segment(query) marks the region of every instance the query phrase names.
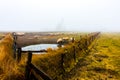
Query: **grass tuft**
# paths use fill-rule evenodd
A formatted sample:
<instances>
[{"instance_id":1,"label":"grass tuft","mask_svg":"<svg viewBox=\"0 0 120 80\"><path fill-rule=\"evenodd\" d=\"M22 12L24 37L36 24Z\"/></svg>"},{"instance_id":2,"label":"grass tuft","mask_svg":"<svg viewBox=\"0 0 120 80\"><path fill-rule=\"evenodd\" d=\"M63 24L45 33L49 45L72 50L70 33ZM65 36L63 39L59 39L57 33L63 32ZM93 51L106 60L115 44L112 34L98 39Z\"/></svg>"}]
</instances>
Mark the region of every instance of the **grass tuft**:
<instances>
[{"instance_id":1,"label":"grass tuft","mask_svg":"<svg viewBox=\"0 0 120 80\"><path fill-rule=\"evenodd\" d=\"M13 39L11 35L12 34L8 34L5 38L0 41L0 80L19 80L22 78L19 79L18 77L22 76L18 69L19 68L17 64L16 63L16 62L13 58Z\"/></svg>"}]
</instances>

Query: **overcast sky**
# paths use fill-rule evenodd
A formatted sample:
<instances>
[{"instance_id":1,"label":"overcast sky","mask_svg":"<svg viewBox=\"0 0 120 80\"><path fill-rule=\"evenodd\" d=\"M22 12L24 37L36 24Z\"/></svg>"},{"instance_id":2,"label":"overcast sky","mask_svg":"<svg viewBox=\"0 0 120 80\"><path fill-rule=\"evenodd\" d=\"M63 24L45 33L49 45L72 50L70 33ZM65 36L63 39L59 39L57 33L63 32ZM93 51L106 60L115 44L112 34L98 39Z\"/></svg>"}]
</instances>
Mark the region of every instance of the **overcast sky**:
<instances>
[{"instance_id":1,"label":"overcast sky","mask_svg":"<svg viewBox=\"0 0 120 80\"><path fill-rule=\"evenodd\" d=\"M0 31L115 31L120 32L120 0L0 0Z\"/></svg>"}]
</instances>

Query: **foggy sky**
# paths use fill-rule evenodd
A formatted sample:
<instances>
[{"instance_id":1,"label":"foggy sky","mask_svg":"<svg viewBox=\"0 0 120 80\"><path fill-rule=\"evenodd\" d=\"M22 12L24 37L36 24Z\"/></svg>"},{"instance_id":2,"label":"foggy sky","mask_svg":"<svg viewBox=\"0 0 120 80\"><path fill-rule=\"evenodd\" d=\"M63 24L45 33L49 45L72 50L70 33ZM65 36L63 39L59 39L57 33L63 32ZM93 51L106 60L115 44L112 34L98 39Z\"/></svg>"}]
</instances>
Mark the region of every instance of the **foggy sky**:
<instances>
[{"instance_id":1,"label":"foggy sky","mask_svg":"<svg viewBox=\"0 0 120 80\"><path fill-rule=\"evenodd\" d=\"M0 0L0 31L108 31L106 32L115 31L120 32L120 0Z\"/></svg>"}]
</instances>

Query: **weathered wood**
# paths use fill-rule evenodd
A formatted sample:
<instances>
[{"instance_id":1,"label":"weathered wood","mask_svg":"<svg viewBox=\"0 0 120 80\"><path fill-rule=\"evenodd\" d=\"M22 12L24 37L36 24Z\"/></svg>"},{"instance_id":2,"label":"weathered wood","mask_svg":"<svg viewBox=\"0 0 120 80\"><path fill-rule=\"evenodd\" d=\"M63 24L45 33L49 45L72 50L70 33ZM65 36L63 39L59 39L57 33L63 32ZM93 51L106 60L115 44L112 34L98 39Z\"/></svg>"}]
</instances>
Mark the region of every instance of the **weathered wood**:
<instances>
[{"instance_id":1,"label":"weathered wood","mask_svg":"<svg viewBox=\"0 0 120 80\"><path fill-rule=\"evenodd\" d=\"M17 62L20 62L21 58L21 52L22 52L21 48L18 48L17 53Z\"/></svg>"},{"instance_id":2,"label":"weathered wood","mask_svg":"<svg viewBox=\"0 0 120 80\"><path fill-rule=\"evenodd\" d=\"M32 52L28 52L28 57L26 66L25 73L25 80L30 80L30 70L31 70L29 66L30 66L32 58Z\"/></svg>"},{"instance_id":3,"label":"weathered wood","mask_svg":"<svg viewBox=\"0 0 120 80\"><path fill-rule=\"evenodd\" d=\"M36 71L34 72L41 76L42 79L47 80L51 80L53 79L46 74L46 73L39 69L34 65L33 65L31 62L29 67L34 70L30 70L32 71Z\"/></svg>"},{"instance_id":4,"label":"weathered wood","mask_svg":"<svg viewBox=\"0 0 120 80\"><path fill-rule=\"evenodd\" d=\"M32 57L32 52L42 52L40 51L28 51L30 52L26 51L21 51L24 52L28 52L28 58L25 72L25 76L26 80L30 80L32 78L36 80L38 80L35 74L35 73L39 75L39 77L40 75L42 79L43 78L45 80L52 80L52 78L51 78L44 72L39 69L34 65L31 63ZM89 48L88 47L92 42L93 41L96 39L99 34L100 33L95 33L93 34L94 33L90 34L90 38L89 39L85 38L81 39L82 41L83 42L80 41L78 46L82 48L79 49L83 48L85 51ZM65 54L61 54L61 67L64 71L62 72L66 71L64 70L64 66L63 63L64 65L64 60ZM73 51L74 55L73 56L75 61L76 59L76 55L75 46L73 46Z\"/></svg>"},{"instance_id":5,"label":"weathered wood","mask_svg":"<svg viewBox=\"0 0 120 80\"><path fill-rule=\"evenodd\" d=\"M14 42L13 45L13 58L16 59L16 42Z\"/></svg>"},{"instance_id":6,"label":"weathered wood","mask_svg":"<svg viewBox=\"0 0 120 80\"><path fill-rule=\"evenodd\" d=\"M16 40L17 42L17 36L15 32L13 32L12 35L14 40L13 47L13 58L16 59L16 53L17 45Z\"/></svg>"},{"instance_id":7,"label":"weathered wood","mask_svg":"<svg viewBox=\"0 0 120 80\"><path fill-rule=\"evenodd\" d=\"M34 53L43 52L47 52L47 50L40 50L38 51L29 51L30 52ZM28 51L23 51L21 52L23 53L27 53Z\"/></svg>"},{"instance_id":8,"label":"weathered wood","mask_svg":"<svg viewBox=\"0 0 120 80\"><path fill-rule=\"evenodd\" d=\"M38 79L37 79L33 72L31 70L30 79L33 80L40 80Z\"/></svg>"},{"instance_id":9,"label":"weathered wood","mask_svg":"<svg viewBox=\"0 0 120 80\"><path fill-rule=\"evenodd\" d=\"M25 71L25 79L27 80L31 80L33 78L35 80L40 80L38 79L37 79L33 73L30 71L33 71L39 75L42 77L40 78L43 78L45 80L52 80L48 75L39 69L31 63L32 59L32 52L31 51L27 51L28 53L27 63Z\"/></svg>"},{"instance_id":10,"label":"weathered wood","mask_svg":"<svg viewBox=\"0 0 120 80\"><path fill-rule=\"evenodd\" d=\"M76 55L75 46L73 46L73 51L74 55L73 55L75 62L76 60Z\"/></svg>"},{"instance_id":11,"label":"weathered wood","mask_svg":"<svg viewBox=\"0 0 120 80\"><path fill-rule=\"evenodd\" d=\"M64 58L65 54L63 54L65 53L61 54L61 67L63 71L64 72L65 72L64 65Z\"/></svg>"},{"instance_id":12,"label":"weathered wood","mask_svg":"<svg viewBox=\"0 0 120 80\"><path fill-rule=\"evenodd\" d=\"M13 32L12 35L14 40L16 41L17 40L17 36L15 32Z\"/></svg>"}]
</instances>

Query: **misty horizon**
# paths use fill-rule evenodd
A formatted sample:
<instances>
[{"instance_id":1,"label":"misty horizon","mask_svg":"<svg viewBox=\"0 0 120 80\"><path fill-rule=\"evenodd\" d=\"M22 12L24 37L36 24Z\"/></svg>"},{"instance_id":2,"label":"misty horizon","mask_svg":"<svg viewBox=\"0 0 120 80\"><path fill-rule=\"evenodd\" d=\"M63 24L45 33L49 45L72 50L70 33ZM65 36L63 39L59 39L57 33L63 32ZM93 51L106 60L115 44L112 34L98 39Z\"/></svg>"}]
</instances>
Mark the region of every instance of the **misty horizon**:
<instances>
[{"instance_id":1,"label":"misty horizon","mask_svg":"<svg viewBox=\"0 0 120 80\"><path fill-rule=\"evenodd\" d=\"M4 32L8 31L13 32L13 31L26 32L37 32L56 31L69 31L88 32L93 32L97 31L106 32L120 32L120 4L119 6L120 1L118 0L99 0L101 1L95 0L49 0L51 1L47 0L42 1L38 0L22 0L18 1L14 0L4 0L0 1L0 31Z\"/></svg>"}]
</instances>

